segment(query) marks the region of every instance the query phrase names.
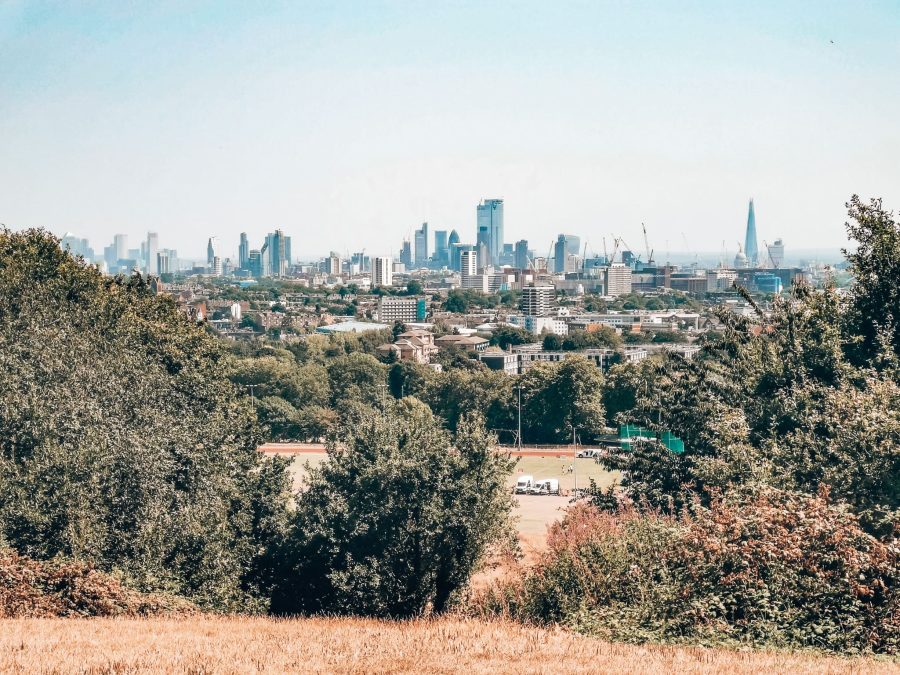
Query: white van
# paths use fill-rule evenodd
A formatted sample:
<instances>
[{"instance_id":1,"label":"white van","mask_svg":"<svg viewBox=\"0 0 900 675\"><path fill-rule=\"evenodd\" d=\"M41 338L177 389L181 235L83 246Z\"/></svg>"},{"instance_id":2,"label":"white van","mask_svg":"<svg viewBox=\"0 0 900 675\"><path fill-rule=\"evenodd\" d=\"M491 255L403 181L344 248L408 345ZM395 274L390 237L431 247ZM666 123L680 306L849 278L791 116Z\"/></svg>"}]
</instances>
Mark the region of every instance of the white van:
<instances>
[{"instance_id":1,"label":"white van","mask_svg":"<svg viewBox=\"0 0 900 675\"><path fill-rule=\"evenodd\" d=\"M514 492L516 494L527 494L534 485L534 480L532 475L523 475L518 477Z\"/></svg>"},{"instance_id":2,"label":"white van","mask_svg":"<svg viewBox=\"0 0 900 675\"><path fill-rule=\"evenodd\" d=\"M541 495L559 495L560 493L558 479L541 479L536 482L533 488L529 492L530 494Z\"/></svg>"}]
</instances>

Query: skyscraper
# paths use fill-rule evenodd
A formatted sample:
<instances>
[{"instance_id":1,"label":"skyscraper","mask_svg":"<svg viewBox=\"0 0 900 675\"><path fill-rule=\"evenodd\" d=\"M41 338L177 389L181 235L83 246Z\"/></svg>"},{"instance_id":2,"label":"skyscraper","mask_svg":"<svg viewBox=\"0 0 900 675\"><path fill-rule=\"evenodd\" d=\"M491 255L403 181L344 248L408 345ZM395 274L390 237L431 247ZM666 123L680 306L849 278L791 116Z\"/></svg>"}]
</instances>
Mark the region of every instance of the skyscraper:
<instances>
[{"instance_id":1,"label":"skyscraper","mask_svg":"<svg viewBox=\"0 0 900 675\"><path fill-rule=\"evenodd\" d=\"M261 252L264 256L263 264L266 269L266 274L277 277L284 276L287 270L286 243L286 238L282 230L278 229L273 233L267 234L264 246Z\"/></svg>"},{"instance_id":2,"label":"skyscraper","mask_svg":"<svg viewBox=\"0 0 900 675\"><path fill-rule=\"evenodd\" d=\"M567 253L573 255L582 255L580 237L576 235L567 234L565 235L566 241Z\"/></svg>"},{"instance_id":3,"label":"skyscraper","mask_svg":"<svg viewBox=\"0 0 900 675\"><path fill-rule=\"evenodd\" d=\"M239 268L244 270L248 269L249 259L249 246L247 233L245 232L240 233L239 254Z\"/></svg>"},{"instance_id":4,"label":"skyscraper","mask_svg":"<svg viewBox=\"0 0 900 675\"><path fill-rule=\"evenodd\" d=\"M563 273L566 269L566 263L568 252L568 247L567 236L563 234L560 234L554 247L554 273Z\"/></svg>"},{"instance_id":5,"label":"skyscraper","mask_svg":"<svg viewBox=\"0 0 900 675\"><path fill-rule=\"evenodd\" d=\"M524 270L529 268L528 241L523 239L516 242L514 255L515 263L514 262L516 268Z\"/></svg>"},{"instance_id":6,"label":"skyscraper","mask_svg":"<svg viewBox=\"0 0 900 675\"><path fill-rule=\"evenodd\" d=\"M446 230L437 230L434 234L435 239L434 254L435 260L439 266L449 266L449 253L448 234Z\"/></svg>"},{"instance_id":7,"label":"skyscraper","mask_svg":"<svg viewBox=\"0 0 900 675\"><path fill-rule=\"evenodd\" d=\"M546 316L550 314L551 304L555 296L555 290L553 286L545 285L531 285L522 288L522 292L521 309L524 314L534 316Z\"/></svg>"},{"instance_id":8,"label":"skyscraper","mask_svg":"<svg viewBox=\"0 0 900 675\"><path fill-rule=\"evenodd\" d=\"M460 270L462 279L464 280L468 277L473 276L477 274L477 253L473 250L465 250L460 252ZM464 283L462 287L466 287Z\"/></svg>"},{"instance_id":9,"label":"skyscraper","mask_svg":"<svg viewBox=\"0 0 900 675\"><path fill-rule=\"evenodd\" d=\"M122 260L127 259L128 255L127 242L127 235L123 234L116 234L114 237L113 246L116 260Z\"/></svg>"},{"instance_id":10,"label":"skyscraper","mask_svg":"<svg viewBox=\"0 0 900 675\"><path fill-rule=\"evenodd\" d=\"M158 259L157 259L159 248L158 243L158 234L153 232L148 232L147 236L145 256L145 267L147 274L156 275L159 273L158 266Z\"/></svg>"},{"instance_id":11,"label":"skyscraper","mask_svg":"<svg viewBox=\"0 0 900 675\"><path fill-rule=\"evenodd\" d=\"M487 247L490 258L490 264L499 265L504 241L503 220L503 199L483 199L476 208L477 222L477 245L484 243Z\"/></svg>"},{"instance_id":12,"label":"skyscraper","mask_svg":"<svg viewBox=\"0 0 900 675\"><path fill-rule=\"evenodd\" d=\"M753 199L751 198L749 202L749 209L745 239L744 252L747 258L748 264L751 268L759 265L756 225Z\"/></svg>"},{"instance_id":13,"label":"skyscraper","mask_svg":"<svg viewBox=\"0 0 900 675\"><path fill-rule=\"evenodd\" d=\"M421 267L426 266L429 258L428 247L428 225L425 221L420 228L414 232L414 239L415 267Z\"/></svg>"},{"instance_id":14,"label":"skyscraper","mask_svg":"<svg viewBox=\"0 0 900 675\"><path fill-rule=\"evenodd\" d=\"M218 244L217 237L211 237L208 239L207 252L207 267L208 271L212 272L214 268L214 261L217 254L217 246Z\"/></svg>"},{"instance_id":15,"label":"skyscraper","mask_svg":"<svg viewBox=\"0 0 900 675\"><path fill-rule=\"evenodd\" d=\"M400 263L404 265L407 269L412 267L413 262L412 255L412 249L409 240L404 239L402 245L399 258Z\"/></svg>"}]
</instances>

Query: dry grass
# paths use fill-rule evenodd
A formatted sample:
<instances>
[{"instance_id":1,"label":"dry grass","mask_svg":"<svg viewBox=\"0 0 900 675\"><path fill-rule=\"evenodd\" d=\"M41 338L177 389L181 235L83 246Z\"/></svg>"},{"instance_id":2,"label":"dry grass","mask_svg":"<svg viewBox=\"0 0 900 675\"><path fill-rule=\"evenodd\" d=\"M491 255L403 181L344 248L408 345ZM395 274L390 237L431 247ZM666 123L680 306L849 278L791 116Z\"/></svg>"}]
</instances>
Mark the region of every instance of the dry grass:
<instances>
[{"instance_id":1,"label":"dry grass","mask_svg":"<svg viewBox=\"0 0 900 675\"><path fill-rule=\"evenodd\" d=\"M386 622L357 619L274 620L261 618L201 618L181 619L36 619L0 620L0 671L31 673L80 672L97 673L170 672L209 673L370 672L445 673L457 672L526 673L589 672L601 673L786 673L869 673L900 672L897 662L762 652L741 653L698 648L638 647L608 643L554 630L541 630L503 622L486 622L456 618L407 622Z\"/></svg>"}]
</instances>

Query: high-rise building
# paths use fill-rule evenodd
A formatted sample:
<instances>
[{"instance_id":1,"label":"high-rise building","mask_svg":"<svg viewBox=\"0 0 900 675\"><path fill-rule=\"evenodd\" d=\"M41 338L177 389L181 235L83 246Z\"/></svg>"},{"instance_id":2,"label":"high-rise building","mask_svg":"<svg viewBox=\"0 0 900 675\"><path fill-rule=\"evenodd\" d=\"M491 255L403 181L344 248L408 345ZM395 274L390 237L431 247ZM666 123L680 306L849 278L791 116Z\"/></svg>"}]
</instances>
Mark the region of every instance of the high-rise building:
<instances>
[{"instance_id":1,"label":"high-rise building","mask_svg":"<svg viewBox=\"0 0 900 675\"><path fill-rule=\"evenodd\" d=\"M568 246L567 235L559 233L557 241L554 246L554 273L564 273L566 270L566 263L568 252Z\"/></svg>"},{"instance_id":2,"label":"high-rise building","mask_svg":"<svg viewBox=\"0 0 900 675\"><path fill-rule=\"evenodd\" d=\"M453 271L461 271L461 265L460 261L462 251L476 251L475 246L468 244L462 244L457 242L450 245L450 266Z\"/></svg>"},{"instance_id":3,"label":"high-rise building","mask_svg":"<svg viewBox=\"0 0 900 675\"><path fill-rule=\"evenodd\" d=\"M477 224L477 245L484 243L487 247L490 258L490 264L499 265L504 241L503 220L503 199L484 199L476 206Z\"/></svg>"},{"instance_id":4,"label":"high-rise building","mask_svg":"<svg viewBox=\"0 0 900 675\"><path fill-rule=\"evenodd\" d=\"M158 267L158 254L159 248L158 243L158 234L154 232L148 232L147 237L145 255L145 260L146 270L148 274L155 275L159 274Z\"/></svg>"},{"instance_id":5,"label":"high-rise building","mask_svg":"<svg viewBox=\"0 0 900 675\"><path fill-rule=\"evenodd\" d=\"M339 276L342 272L342 260L337 252L332 251L327 259L325 259L325 272L334 276Z\"/></svg>"},{"instance_id":6,"label":"high-rise building","mask_svg":"<svg viewBox=\"0 0 900 675\"><path fill-rule=\"evenodd\" d=\"M528 241L523 239L516 242L514 252L515 267L522 270L529 269Z\"/></svg>"},{"instance_id":7,"label":"high-rise building","mask_svg":"<svg viewBox=\"0 0 900 675\"><path fill-rule=\"evenodd\" d=\"M428 224L424 221L420 229L414 231L414 249L415 257L414 262L416 267L423 267L427 265L429 259L428 242Z\"/></svg>"},{"instance_id":8,"label":"high-rise building","mask_svg":"<svg viewBox=\"0 0 900 675\"><path fill-rule=\"evenodd\" d=\"M248 270L253 277L258 278L263 277L263 260L262 251L253 249L248 252Z\"/></svg>"},{"instance_id":9,"label":"high-rise building","mask_svg":"<svg viewBox=\"0 0 900 675\"><path fill-rule=\"evenodd\" d=\"M285 274L287 272L292 263L291 236L284 236L284 258Z\"/></svg>"},{"instance_id":10,"label":"high-rise building","mask_svg":"<svg viewBox=\"0 0 900 675\"><path fill-rule=\"evenodd\" d=\"M484 270L492 266L490 251L488 244L480 241L477 247L477 263L479 270Z\"/></svg>"},{"instance_id":11,"label":"high-rise building","mask_svg":"<svg viewBox=\"0 0 900 675\"><path fill-rule=\"evenodd\" d=\"M90 247L88 239L77 237L71 233L67 233L62 237L61 246L64 250L68 250L74 256L81 256L89 263L93 263L95 255L93 249Z\"/></svg>"},{"instance_id":12,"label":"high-rise building","mask_svg":"<svg viewBox=\"0 0 900 675\"><path fill-rule=\"evenodd\" d=\"M571 255L582 255L580 237L576 235L567 234L565 235L566 241L566 252Z\"/></svg>"},{"instance_id":13,"label":"high-rise building","mask_svg":"<svg viewBox=\"0 0 900 675\"><path fill-rule=\"evenodd\" d=\"M477 273L478 269L477 264L477 251L469 249L471 250L462 250L460 253L460 272L462 277L473 276Z\"/></svg>"},{"instance_id":14,"label":"high-rise building","mask_svg":"<svg viewBox=\"0 0 900 675\"><path fill-rule=\"evenodd\" d=\"M116 261L127 259L128 255L127 239L127 235L123 234L114 235L113 245Z\"/></svg>"},{"instance_id":15,"label":"high-rise building","mask_svg":"<svg viewBox=\"0 0 900 675\"><path fill-rule=\"evenodd\" d=\"M402 245L399 257L399 262L404 265L407 269L411 268L413 264L412 251L411 245L409 240L404 239Z\"/></svg>"},{"instance_id":16,"label":"high-rise building","mask_svg":"<svg viewBox=\"0 0 900 675\"><path fill-rule=\"evenodd\" d=\"M744 252L747 258L749 267L756 267L759 263L757 240L756 224L753 198L749 200L749 207L748 216L745 239Z\"/></svg>"},{"instance_id":17,"label":"high-rise building","mask_svg":"<svg viewBox=\"0 0 900 675\"><path fill-rule=\"evenodd\" d=\"M264 276L271 276L280 277L285 275L287 271L286 238L282 230L276 229L274 233L267 234L264 246L261 252L264 258L263 262L264 268Z\"/></svg>"},{"instance_id":18,"label":"high-rise building","mask_svg":"<svg viewBox=\"0 0 900 675\"><path fill-rule=\"evenodd\" d=\"M222 260L220 256L216 255L213 259L213 263L211 271L212 275L217 277L222 276L223 272L223 265Z\"/></svg>"},{"instance_id":19,"label":"high-rise building","mask_svg":"<svg viewBox=\"0 0 900 675\"><path fill-rule=\"evenodd\" d=\"M375 257L373 261L373 277L372 282L374 287L389 287L393 285L392 277L393 263L391 257Z\"/></svg>"},{"instance_id":20,"label":"high-rise building","mask_svg":"<svg viewBox=\"0 0 900 675\"><path fill-rule=\"evenodd\" d=\"M773 268L780 268L783 262L785 249L782 238L780 238L775 240L775 242L767 247L768 251L769 261Z\"/></svg>"},{"instance_id":21,"label":"high-rise building","mask_svg":"<svg viewBox=\"0 0 900 675\"><path fill-rule=\"evenodd\" d=\"M445 230L437 230L434 234L435 239L434 254L434 259L438 266L449 266L449 253L448 232Z\"/></svg>"},{"instance_id":22,"label":"high-rise building","mask_svg":"<svg viewBox=\"0 0 900 675\"><path fill-rule=\"evenodd\" d=\"M555 296L555 290L553 286L541 286L534 285L523 287L522 294L521 307L523 314L531 316L547 316L550 314L551 304Z\"/></svg>"},{"instance_id":23,"label":"high-rise building","mask_svg":"<svg viewBox=\"0 0 900 675\"><path fill-rule=\"evenodd\" d=\"M239 268L244 270L248 269L249 259L249 245L247 233L245 232L240 233L239 254Z\"/></svg>"},{"instance_id":24,"label":"high-rise building","mask_svg":"<svg viewBox=\"0 0 900 675\"><path fill-rule=\"evenodd\" d=\"M607 295L615 297L622 295L626 295L632 292L632 269L623 263L612 263L607 270Z\"/></svg>"},{"instance_id":25,"label":"high-rise building","mask_svg":"<svg viewBox=\"0 0 900 675\"><path fill-rule=\"evenodd\" d=\"M218 253L217 249L218 245L218 241L217 237L211 237L208 239L207 252L207 271L212 272L214 268L214 260Z\"/></svg>"},{"instance_id":26,"label":"high-rise building","mask_svg":"<svg viewBox=\"0 0 900 675\"><path fill-rule=\"evenodd\" d=\"M156 258L157 269L159 275L168 274L175 274L178 270L177 251L170 249L163 249L158 251Z\"/></svg>"},{"instance_id":27,"label":"high-rise building","mask_svg":"<svg viewBox=\"0 0 900 675\"><path fill-rule=\"evenodd\" d=\"M361 252L354 253L351 258L351 264L358 266L358 271L362 273L371 272L372 270L372 259L366 255L364 250Z\"/></svg>"}]
</instances>

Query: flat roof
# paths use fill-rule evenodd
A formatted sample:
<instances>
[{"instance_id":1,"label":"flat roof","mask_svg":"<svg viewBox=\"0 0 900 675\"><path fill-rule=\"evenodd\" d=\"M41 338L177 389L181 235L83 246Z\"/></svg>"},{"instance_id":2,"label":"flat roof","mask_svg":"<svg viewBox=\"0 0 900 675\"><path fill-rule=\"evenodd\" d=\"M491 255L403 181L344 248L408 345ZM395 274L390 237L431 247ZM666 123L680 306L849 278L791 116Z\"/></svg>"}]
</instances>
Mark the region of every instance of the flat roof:
<instances>
[{"instance_id":1,"label":"flat roof","mask_svg":"<svg viewBox=\"0 0 900 675\"><path fill-rule=\"evenodd\" d=\"M322 333L330 334L331 333L342 333L363 332L383 330L390 328L388 324L369 322L351 321L347 321L319 327L315 331Z\"/></svg>"}]
</instances>

